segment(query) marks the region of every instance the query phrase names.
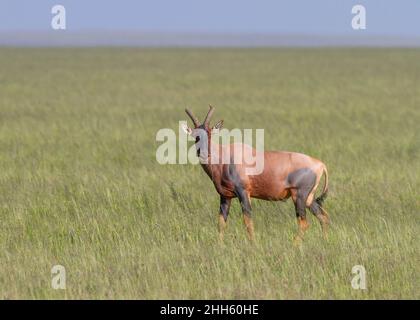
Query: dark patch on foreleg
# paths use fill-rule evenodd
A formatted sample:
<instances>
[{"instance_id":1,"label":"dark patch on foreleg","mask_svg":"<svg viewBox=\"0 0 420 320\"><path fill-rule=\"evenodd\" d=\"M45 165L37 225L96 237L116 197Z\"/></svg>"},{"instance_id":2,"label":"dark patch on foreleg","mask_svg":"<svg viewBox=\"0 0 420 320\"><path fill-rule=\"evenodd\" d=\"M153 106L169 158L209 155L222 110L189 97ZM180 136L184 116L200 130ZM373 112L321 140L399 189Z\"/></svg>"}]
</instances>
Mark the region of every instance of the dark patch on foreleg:
<instances>
[{"instance_id":1,"label":"dark patch on foreleg","mask_svg":"<svg viewBox=\"0 0 420 320\"><path fill-rule=\"evenodd\" d=\"M236 170L235 164L229 164L229 177L234 186L234 191L240 202L243 214L244 219L244 223L246 227L249 239L254 241L254 228L253 221L251 216L252 210L249 193L245 189L243 185L239 175Z\"/></svg>"},{"instance_id":2,"label":"dark patch on foreleg","mask_svg":"<svg viewBox=\"0 0 420 320\"><path fill-rule=\"evenodd\" d=\"M245 214L251 217L252 209L248 194L247 193L244 189L238 189L236 192L237 195L241 205L242 211Z\"/></svg>"},{"instance_id":3,"label":"dark patch on foreleg","mask_svg":"<svg viewBox=\"0 0 420 320\"><path fill-rule=\"evenodd\" d=\"M238 173L234 164L230 164L229 167L229 178L232 183L234 187L234 192L240 201L243 213L248 214L246 215L251 215L251 211L252 211L248 193L247 192L244 187L240 177Z\"/></svg>"},{"instance_id":4,"label":"dark patch on foreleg","mask_svg":"<svg viewBox=\"0 0 420 320\"><path fill-rule=\"evenodd\" d=\"M227 224L227 219L229 212L231 201L231 200L232 199L221 196L220 199L220 209L218 221L219 233L219 239L223 241L224 236L224 232L226 228Z\"/></svg>"},{"instance_id":5,"label":"dark patch on foreleg","mask_svg":"<svg viewBox=\"0 0 420 320\"><path fill-rule=\"evenodd\" d=\"M220 213L223 217L225 222L226 222L228 217L231 201L231 200L232 199L221 196L220 199Z\"/></svg>"},{"instance_id":6,"label":"dark patch on foreleg","mask_svg":"<svg viewBox=\"0 0 420 320\"><path fill-rule=\"evenodd\" d=\"M254 227L252 217L251 215L252 211L249 195L247 193L244 189L241 189L237 191L238 196L242 209L244 221L244 223L246 227L249 239L254 241Z\"/></svg>"}]
</instances>

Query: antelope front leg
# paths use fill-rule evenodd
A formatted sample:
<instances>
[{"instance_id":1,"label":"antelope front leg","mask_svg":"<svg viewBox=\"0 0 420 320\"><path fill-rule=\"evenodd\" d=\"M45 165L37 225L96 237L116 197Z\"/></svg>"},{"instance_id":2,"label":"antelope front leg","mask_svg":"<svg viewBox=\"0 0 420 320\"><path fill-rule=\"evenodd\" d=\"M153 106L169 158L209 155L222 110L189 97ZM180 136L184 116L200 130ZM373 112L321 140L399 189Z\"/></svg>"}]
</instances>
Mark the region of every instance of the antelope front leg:
<instances>
[{"instance_id":1,"label":"antelope front leg","mask_svg":"<svg viewBox=\"0 0 420 320\"><path fill-rule=\"evenodd\" d=\"M218 220L219 234L219 238L222 242L224 238L224 232L227 225L227 220L229 212L231 201L231 200L232 199L221 196L220 199L220 210Z\"/></svg>"},{"instance_id":2,"label":"antelope front leg","mask_svg":"<svg viewBox=\"0 0 420 320\"><path fill-rule=\"evenodd\" d=\"M243 215L244 223L246 227L248 235L249 240L254 241L255 237L254 232L254 227L252 217L251 215L252 211L251 205L250 198L249 194L244 190L240 191L242 192L238 192L238 197L241 204Z\"/></svg>"},{"instance_id":3,"label":"antelope front leg","mask_svg":"<svg viewBox=\"0 0 420 320\"><path fill-rule=\"evenodd\" d=\"M244 219L244 223L246 227L248 235L249 240L253 241L255 240L254 229L253 221L251 215L244 213L243 217Z\"/></svg>"}]
</instances>

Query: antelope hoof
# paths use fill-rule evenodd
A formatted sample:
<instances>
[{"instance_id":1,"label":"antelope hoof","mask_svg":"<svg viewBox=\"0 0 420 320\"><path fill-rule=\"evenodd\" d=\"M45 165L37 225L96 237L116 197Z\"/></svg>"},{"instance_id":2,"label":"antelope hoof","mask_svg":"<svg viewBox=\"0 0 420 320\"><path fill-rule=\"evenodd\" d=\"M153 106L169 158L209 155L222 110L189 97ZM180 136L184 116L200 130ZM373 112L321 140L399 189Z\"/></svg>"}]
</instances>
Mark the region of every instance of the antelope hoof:
<instances>
[{"instance_id":1,"label":"antelope hoof","mask_svg":"<svg viewBox=\"0 0 420 320\"><path fill-rule=\"evenodd\" d=\"M220 243L224 243L224 234L220 233L219 236L219 241Z\"/></svg>"},{"instance_id":2,"label":"antelope hoof","mask_svg":"<svg viewBox=\"0 0 420 320\"><path fill-rule=\"evenodd\" d=\"M293 242L294 246L299 247L302 245L303 239L300 235L296 235L294 238Z\"/></svg>"}]
</instances>

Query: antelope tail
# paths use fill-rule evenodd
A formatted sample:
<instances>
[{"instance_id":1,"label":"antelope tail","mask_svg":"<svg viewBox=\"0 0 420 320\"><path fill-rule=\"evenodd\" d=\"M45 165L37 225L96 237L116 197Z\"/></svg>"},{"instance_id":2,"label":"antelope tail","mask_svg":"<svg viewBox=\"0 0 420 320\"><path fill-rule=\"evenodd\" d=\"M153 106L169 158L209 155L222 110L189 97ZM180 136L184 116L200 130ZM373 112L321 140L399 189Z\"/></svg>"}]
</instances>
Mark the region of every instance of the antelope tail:
<instances>
[{"instance_id":1,"label":"antelope tail","mask_svg":"<svg viewBox=\"0 0 420 320\"><path fill-rule=\"evenodd\" d=\"M322 193L315 201L321 206L326 198L328 193L328 173L326 168L324 165L323 172L325 174L325 178L324 187Z\"/></svg>"}]
</instances>

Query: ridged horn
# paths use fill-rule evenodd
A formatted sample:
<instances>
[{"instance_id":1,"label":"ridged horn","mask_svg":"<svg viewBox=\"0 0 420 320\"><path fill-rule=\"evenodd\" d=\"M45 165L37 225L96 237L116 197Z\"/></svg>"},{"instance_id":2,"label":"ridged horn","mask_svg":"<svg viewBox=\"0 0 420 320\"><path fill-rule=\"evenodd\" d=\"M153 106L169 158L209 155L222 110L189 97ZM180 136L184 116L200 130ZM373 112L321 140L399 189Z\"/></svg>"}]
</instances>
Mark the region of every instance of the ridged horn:
<instances>
[{"instance_id":1,"label":"ridged horn","mask_svg":"<svg viewBox=\"0 0 420 320\"><path fill-rule=\"evenodd\" d=\"M209 106L209 110L204 121L204 125L207 126L208 126L210 120L214 111L214 107L210 105Z\"/></svg>"},{"instance_id":2,"label":"ridged horn","mask_svg":"<svg viewBox=\"0 0 420 320\"><path fill-rule=\"evenodd\" d=\"M193 122L194 126L196 127L200 126L200 122L199 121L187 107L185 110L185 111L189 117L190 117Z\"/></svg>"}]
</instances>

